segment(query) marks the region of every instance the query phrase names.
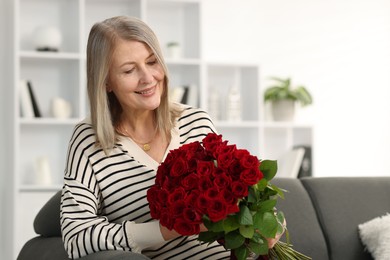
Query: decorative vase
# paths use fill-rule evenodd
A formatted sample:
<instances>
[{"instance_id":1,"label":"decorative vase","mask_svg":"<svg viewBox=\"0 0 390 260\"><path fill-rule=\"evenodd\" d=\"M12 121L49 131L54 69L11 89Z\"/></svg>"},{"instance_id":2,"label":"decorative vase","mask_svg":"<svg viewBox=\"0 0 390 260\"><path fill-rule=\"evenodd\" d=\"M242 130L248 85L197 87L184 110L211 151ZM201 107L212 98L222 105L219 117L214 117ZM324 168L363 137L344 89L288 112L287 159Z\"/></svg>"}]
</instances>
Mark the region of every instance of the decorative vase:
<instances>
[{"instance_id":1,"label":"decorative vase","mask_svg":"<svg viewBox=\"0 0 390 260\"><path fill-rule=\"evenodd\" d=\"M240 121L242 120L241 113L241 95L237 86L232 86L229 91L228 96L226 114L227 112L227 120L230 121Z\"/></svg>"},{"instance_id":2,"label":"decorative vase","mask_svg":"<svg viewBox=\"0 0 390 260\"><path fill-rule=\"evenodd\" d=\"M293 100L278 100L272 102L272 115L274 120L277 121L291 121L294 119L295 111L295 101Z\"/></svg>"},{"instance_id":3,"label":"decorative vase","mask_svg":"<svg viewBox=\"0 0 390 260\"><path fill-rule=\"evenodd\" d=\"M62 41L62 36L60 31L56 27L48 26L42 26L36 28L33 35L33 39L34 47L39 51L55 51L53 52L59 51Z\"/></svg>"},{"instance_id":4,"label":"decorative vase","mask_svg":"<svg viewBox=\"0 0 390 260\"><path fill-rule=\"evenodd\" d=\"M182 57L182 50L180 44L177 42L171 42L167 44L168 57L174 59L178 59Z\"/></svg>"}]
</instances>

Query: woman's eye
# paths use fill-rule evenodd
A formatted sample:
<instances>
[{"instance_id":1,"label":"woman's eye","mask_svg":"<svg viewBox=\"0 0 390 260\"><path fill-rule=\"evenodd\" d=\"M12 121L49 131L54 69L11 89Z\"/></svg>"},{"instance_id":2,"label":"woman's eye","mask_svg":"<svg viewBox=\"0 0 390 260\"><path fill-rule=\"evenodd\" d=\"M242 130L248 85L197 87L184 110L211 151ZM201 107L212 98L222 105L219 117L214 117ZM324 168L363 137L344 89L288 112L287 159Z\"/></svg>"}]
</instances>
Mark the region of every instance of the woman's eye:
<instances>
[{"instance_id":1,"label":"woman's eye","mask_svg":"<svg viewBox=\"0 0 390 260\"><path fill-rule=\"evenodd\" d=\"M127 70L126 69L125 73L128 74L132 73L134 70L134 68L131 69Z\"/></svg>"},{"instance_id":2,"label":"woman's eye","mask_svg":"<svg viewBox=\"0 0 390 260\"><path fill-rule=\"evenodd\" d=\"M158 62L157 61L155 58L154 60L149 61L146 63L150 65L154 65Z\"/></svg>"}]
</instances>

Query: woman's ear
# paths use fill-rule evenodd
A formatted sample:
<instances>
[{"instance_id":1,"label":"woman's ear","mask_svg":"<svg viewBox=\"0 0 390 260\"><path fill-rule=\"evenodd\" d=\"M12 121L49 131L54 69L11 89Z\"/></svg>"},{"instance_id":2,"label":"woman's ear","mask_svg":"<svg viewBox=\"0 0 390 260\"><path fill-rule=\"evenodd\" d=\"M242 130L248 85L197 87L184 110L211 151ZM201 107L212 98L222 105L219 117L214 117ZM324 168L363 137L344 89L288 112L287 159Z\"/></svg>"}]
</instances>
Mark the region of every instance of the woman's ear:
<instances>
[{"instance_id":1,"label":"woman's ear","mask_svg":"<svg viewBox=\"0 0 390 260\"><path fill-rule=\"evenodd\" d=\"M104 84L106 85L106 91L110 93L111 91L112 93L112 88L107 84L109 83Z\"/></svg>"}]
</instances>

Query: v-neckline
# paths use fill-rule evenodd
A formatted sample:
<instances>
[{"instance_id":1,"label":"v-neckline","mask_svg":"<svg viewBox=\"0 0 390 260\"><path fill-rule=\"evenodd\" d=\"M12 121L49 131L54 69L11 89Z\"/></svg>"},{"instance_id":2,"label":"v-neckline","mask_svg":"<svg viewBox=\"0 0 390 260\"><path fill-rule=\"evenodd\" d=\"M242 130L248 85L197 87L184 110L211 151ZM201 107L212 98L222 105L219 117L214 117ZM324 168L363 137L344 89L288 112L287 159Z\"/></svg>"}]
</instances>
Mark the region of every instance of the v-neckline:
<instances>
[{"instance_id":1,"label":"v-neckline","mask_svg":"<svg viewBox=\"0 0 390 260\"><path fill-rule=\"evenodd\" d=\"M124 136L120 136L119 141L123 146L125 150L127 150L130 156L131 156L136 160L142 164L152 169L156 170L160 164L162 162L158 162L155 160L148 154L136 143L131 139ZM179 134L178 127L175 126L171 131L171 140L166 149L163 156L162 161L164 161L170 150L177 149L180 145Z\"/></svg>"}]
</instances>

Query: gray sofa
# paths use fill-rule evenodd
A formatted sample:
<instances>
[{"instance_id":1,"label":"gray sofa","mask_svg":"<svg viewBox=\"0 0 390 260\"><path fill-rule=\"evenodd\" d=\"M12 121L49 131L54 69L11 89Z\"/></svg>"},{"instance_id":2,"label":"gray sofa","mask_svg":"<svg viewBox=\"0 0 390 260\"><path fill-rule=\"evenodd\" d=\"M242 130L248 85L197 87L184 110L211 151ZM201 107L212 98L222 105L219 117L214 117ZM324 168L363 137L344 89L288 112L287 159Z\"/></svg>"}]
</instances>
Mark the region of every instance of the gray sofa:
<instances>
[{"instance_id":1,"label":"gray sofa","mask_svg":"<svg viewBox=\"0 0 390 260\"><path fill-rule=\"evenodd\" d=\"M358 235L358 225L376 217L381 216L390 211L390 177L352 177L312 178L308 177L300 179L275 179L273 183L287 190L285 200L280 200L277 207L285 213L292 243L297 250L310 256L315 260L365 260L372 259L371 255L365 251ZM17 259L21 260L30 259L42 260L47 259L68 259L62 245L59 221L59 215L60 193L57 193L41 210L36 217L34 224L35 231L38 235L27 242L22 249ZM144 256L130 252L114 251L107 251L93 254L82 258L86 260L91 259L97 260L102 259L108 260L115 259L148 259Z\"/></svg>"}]
</instances>

